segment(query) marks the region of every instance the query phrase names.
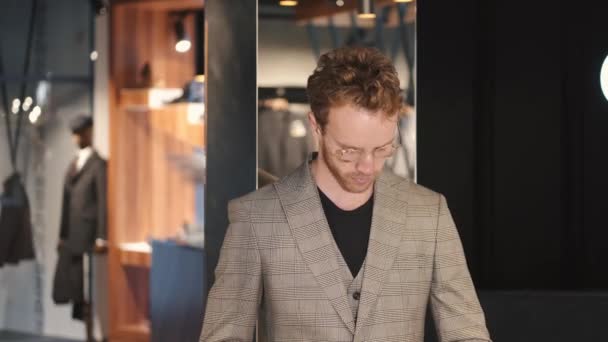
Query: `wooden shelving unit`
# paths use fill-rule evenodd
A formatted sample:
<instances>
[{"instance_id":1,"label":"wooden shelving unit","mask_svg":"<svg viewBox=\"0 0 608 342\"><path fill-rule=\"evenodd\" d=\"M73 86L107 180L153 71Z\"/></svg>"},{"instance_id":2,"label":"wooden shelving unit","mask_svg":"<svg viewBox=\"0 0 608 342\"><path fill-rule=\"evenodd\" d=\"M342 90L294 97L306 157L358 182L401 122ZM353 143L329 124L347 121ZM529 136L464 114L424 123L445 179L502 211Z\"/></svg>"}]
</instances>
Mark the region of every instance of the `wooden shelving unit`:
<instances>
[{"instance_id":1,"label":"wooden shelving unit","mask_svg":"<svg viewBox=\"0 0 608 342\"><path fill-rule=\"evenodd\" d=\"M202 8L204 1L180 0L114 0L110 9L111 21L110 48L110 154L108 163L109 247L109 269L110 341L146 342L150 340L149 305L149 280L151 261L150 239L160 239L175 236L184 222L194 222L194 186L171 163L168 157L172 155L189 155L195 147L204 147L204 127L200 124L193 124L188 121L189 104L164 104L165 100L195 77L194 45L189 52L181 54L175 51L172 13L179 10ZM185 20L186 31L193 37L194 31L194 17L188 16Z\"/></svg>"},{"instance_id":2,"label":"wooden shelving unit","mask_svg":"<svg viewBox=\"0 0 608 342\"><path fill-rule=\"evenodd\" d=\"M147 243L138 243L136 244L129 244L133 246L130 246L127 244L120 245L117 252L119 256L120 264L124 266L149 268L151 265L151 246Z\"/></svg>"},{"instance_id":3,"label":"wooden shelving unit","mask_svg":"<svg viewBox=\"0 0 608 342\"><path fill-rule=\"evenodd\" d=\"M150 327L148 322L142 322L144 323L137 324L125 325L121 326L118 331L118 335L120 339L124 339L126 341L148 341L149 339Z\"/></svg>"}]
</instances>

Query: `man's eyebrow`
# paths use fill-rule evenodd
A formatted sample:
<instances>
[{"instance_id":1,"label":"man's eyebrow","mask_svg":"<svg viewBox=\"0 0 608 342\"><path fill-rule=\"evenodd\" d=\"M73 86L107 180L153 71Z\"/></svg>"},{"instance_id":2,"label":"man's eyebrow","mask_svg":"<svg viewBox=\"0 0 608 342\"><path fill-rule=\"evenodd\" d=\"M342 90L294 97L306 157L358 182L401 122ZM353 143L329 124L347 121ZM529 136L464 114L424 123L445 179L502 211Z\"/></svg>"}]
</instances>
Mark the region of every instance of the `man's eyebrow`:
<instances>
[{"instance_id":1,"label":"man's eyebrow","mask_svg":"<svg viewBox=\"0 0 608 342\"><path fill-rule=\"evenodd\" d=\"M381 148L393 143L393 142L395 138L393 138L395 137L391 138L391 140L384 144L377 147L375 148Z\"/></svg>"}]
</instances>

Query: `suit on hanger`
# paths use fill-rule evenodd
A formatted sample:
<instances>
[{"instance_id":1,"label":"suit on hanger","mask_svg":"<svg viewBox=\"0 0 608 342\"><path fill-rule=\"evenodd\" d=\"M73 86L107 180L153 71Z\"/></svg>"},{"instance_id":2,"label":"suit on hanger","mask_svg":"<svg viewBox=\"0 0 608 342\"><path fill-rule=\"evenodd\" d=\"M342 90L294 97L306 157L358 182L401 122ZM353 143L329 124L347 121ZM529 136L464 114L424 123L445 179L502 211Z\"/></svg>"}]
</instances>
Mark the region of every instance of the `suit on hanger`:
<instances>
[{"instance_id":1,"label":"suit on hanger","mask_svg":"<svg viewBox=\"0 0 608 342\"><path fill-rule=\"evenodd\" d=\"M278 177L282 177L288 174L298 167L306 159L312 148L312 142L306 118L306 116L299 116L288 111L274 111L270 109L264 109L260 111L258 119L258 164L260 168L274 176ZM302 129L298 132L291 131L298 131L297 128ZM301 133L300 135L292 133Z\"/></svg>"},{"instance_id":2,"label":"suit on hanger","mask_svg":"<svg viewBox=\"0 0 608 342\"><path fill-rule=\"evenodd\" d=\"M30 206L26 191L20 176L18 173L14 173L3 182L3 192L0 197L0 268L5 263L15 264L22 260L35 258L32 237L32 227L30 213Z\"/></svg>"}]
</instances>

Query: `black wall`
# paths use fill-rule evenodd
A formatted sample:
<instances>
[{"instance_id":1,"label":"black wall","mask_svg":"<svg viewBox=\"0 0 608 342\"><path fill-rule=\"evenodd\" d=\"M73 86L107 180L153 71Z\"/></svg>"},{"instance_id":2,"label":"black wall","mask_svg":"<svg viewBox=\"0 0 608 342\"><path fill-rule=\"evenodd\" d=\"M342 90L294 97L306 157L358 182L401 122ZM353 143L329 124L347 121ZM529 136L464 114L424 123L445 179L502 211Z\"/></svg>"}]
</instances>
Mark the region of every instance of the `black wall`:
<instances>
[{"instance_id":1,"label":"black wall","mask_svg":"<svg viewBox=\"0 0 608 342\"><path fill-rule=\"evenodd\" d=\"M572 2L540 0L521 3L493 0L464 0L456 2L422 1L418 2L418 94L418 182L445 194L459 228L473 277L479 287L489 289L608 289L608 247L608 225L604 216L608 211L608 152L608 102L601 93L599 78L601 65L608 52L607 4L589 1Z\"/></svg>"}]
</instances>

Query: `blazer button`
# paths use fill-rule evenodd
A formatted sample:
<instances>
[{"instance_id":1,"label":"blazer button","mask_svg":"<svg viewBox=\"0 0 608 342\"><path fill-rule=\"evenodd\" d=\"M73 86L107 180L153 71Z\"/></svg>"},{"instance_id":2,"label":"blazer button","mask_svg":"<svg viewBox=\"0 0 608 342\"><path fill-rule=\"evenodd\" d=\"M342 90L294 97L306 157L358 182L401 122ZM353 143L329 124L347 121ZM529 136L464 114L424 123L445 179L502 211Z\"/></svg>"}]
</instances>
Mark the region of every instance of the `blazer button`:
<instances>
[{"instance_id":1,"label":"blazer button","mask_svg":"<svg viewBox=\"0 0 608 342\"><path fill-rule=\"evenodd\" d=\"M360 298L360 292L354 292L352 296L355 300L359 300Z\"/></svg>"}]
</instances>

